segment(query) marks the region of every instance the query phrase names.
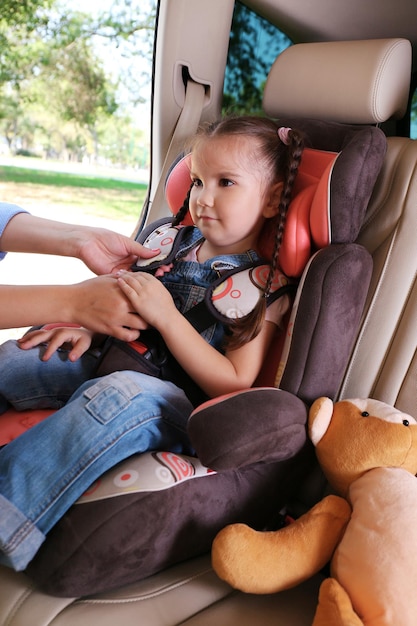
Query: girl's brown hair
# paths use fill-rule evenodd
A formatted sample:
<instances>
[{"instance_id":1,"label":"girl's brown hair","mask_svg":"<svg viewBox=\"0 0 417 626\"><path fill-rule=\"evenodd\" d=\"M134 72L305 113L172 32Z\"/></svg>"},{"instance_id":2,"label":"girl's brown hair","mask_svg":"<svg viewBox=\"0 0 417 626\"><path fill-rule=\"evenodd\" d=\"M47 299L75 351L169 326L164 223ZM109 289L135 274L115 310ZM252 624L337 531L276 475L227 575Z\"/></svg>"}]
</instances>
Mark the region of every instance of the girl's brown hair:
<instances>
[{"instance_id":1,"label":"girl's brown hair","mask_svg":"<svg viewBox=\"0 0 417 626\"><path fill-rule=\"evenodd\" d=\"M278 133L279 125L270 119L256 116L240 116L238 117L228 117L216 122L206 124L201 126L191 144L191 151L201 140L208 140L213 137L242 136L254 139L253 161L255 166L261 169L270 186L282 182L283 186L276 216L268 219L268 229L275 228L275 235L273 249L270 261L270 268L264 291L264 297L260 299L254 310L245 317L230 322L230 334L227 339L227 348L235 349L254 338L259 333L264 319L266 307L266 298L269 294L274 276L278 267L279 253L284 233L286 218L298 169L301 159L303 147L303 134L296 129L286 129L285 142L281 140ZM180 224L188 212L191 186L185 199L184 203L173 220L174 225Z\"/></svg>"}]
</instances>

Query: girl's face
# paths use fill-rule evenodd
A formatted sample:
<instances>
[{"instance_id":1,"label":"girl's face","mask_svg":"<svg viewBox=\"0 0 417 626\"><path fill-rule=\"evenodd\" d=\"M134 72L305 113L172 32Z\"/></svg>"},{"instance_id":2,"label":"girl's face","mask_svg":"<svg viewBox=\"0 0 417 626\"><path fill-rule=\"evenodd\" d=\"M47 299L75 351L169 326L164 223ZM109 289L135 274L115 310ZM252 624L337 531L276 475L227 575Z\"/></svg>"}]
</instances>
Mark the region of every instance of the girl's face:
<instances>
[{"instance_id":1,"label":"girl's face","mask_svg":"<svg viewBox=\"0 0 417 626\"><path fill-rule=\"evenodd\" d=\"M191 177L194 184L190 197L190 212L195 225L199 228L206 240L201 249L204 258L199 257L200 261L219 254L243 253L250 248L256 248L258 237L265 219L276 214L282 183L268 185L261 170L261 165L256 162L256 139L237 136L212 138L201 141L191 155Z\"/></svg>"}]
</instances>

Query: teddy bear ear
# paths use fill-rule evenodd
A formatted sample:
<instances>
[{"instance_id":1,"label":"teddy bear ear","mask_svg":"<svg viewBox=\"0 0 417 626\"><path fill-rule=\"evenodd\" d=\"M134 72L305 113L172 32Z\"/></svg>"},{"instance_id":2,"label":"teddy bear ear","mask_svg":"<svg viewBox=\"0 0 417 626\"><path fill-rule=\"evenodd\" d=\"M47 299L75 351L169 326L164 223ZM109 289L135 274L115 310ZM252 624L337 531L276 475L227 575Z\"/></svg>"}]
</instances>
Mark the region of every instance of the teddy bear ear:
<instances>
[{"instance_id":1,"label":"teddy bear ear","mask_svg":"<svg viewBox=\"0 0 417 626\"><path fill-rule=\"evenodd\" d=\"M321 397L314 401L309 411L309 436L315 447L317 445L324 435L328 428L333 414L333 403L331 399L326 397Z\"/></svg>"}]
</instances>

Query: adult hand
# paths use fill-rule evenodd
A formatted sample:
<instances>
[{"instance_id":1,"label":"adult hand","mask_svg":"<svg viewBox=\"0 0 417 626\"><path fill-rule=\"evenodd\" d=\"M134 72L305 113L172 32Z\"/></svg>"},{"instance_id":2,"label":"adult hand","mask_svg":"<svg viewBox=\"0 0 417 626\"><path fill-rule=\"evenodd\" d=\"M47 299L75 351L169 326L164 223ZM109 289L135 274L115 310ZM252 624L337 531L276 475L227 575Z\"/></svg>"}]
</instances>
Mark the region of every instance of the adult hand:
<instances>
[{"instance_id":1,"label":"adult hand","mask_svg":"<svg viewBox=\"0 0 417 626\"><path fill-rule=\"evenodd\" d=\"M81 231L80 249L77 255L95 274L108 274L113 273L121 269L129 269L138 257L143 258L151 258L158 254L159 250L153 250L144 247L133 239L106 229L92 228Z\"/></svg>"},{"instance_id":2,"label":"adult hand","mask_svg":"<svg viewBox=\"0 0 417 626\"><path fill-rule=\"evenodd\" d=\"M74 225L42 218L22 212L14 215L5 228L0 239L0 249L5 252L10 251L49 254L75 257L81 259L95 274L106 274L115 272L120 269L127 269L139 258L152 258L160 251L147 249L131 238L103 228L98 228L80 225Z\"/></svg>"},{"instance_id":3,"label":"adult hand","mask_svg":"<svg viewBox=\"0 0 417 626\"><path fill-rule=\"evenodd\" d=\"M125 341L131 341L137 338L142 330L148 327L147 323L137 314L128 298L124 295L115 276L106 275L95 278L73 285L67 286L65 293L68 294L66 305L63 309L69 311L62 320L78 324L95 332L114 336Z\"/></svg>"}]
</instances>

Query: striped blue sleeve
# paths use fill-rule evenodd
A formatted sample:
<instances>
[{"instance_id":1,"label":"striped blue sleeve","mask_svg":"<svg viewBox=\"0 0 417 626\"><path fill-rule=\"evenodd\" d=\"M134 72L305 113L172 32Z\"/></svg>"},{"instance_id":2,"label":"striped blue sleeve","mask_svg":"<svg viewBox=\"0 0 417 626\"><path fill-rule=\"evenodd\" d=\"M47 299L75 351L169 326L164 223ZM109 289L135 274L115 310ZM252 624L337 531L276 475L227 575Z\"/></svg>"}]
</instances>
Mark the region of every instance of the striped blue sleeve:
<instances>
[{"instance_id":1,"label":"striped blue sleeve","mask_svg":"<svg viewBox=\"0 0 417 626\"><path fill-rule=\"evenodd\" d=\"M0 202L0 238L2 235L4 230L12 217L19 213L26 213L28 212L17 205L8 203L4 203ZM3 259L6 253L1 251L0 252L0 260Z\"/></svg>"}]
</instances>

